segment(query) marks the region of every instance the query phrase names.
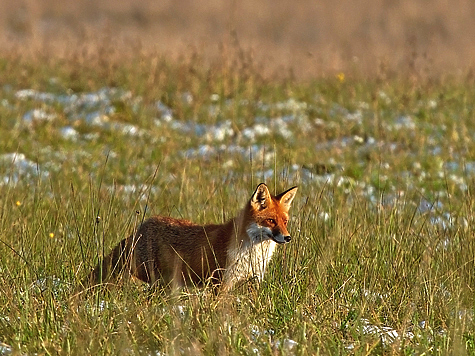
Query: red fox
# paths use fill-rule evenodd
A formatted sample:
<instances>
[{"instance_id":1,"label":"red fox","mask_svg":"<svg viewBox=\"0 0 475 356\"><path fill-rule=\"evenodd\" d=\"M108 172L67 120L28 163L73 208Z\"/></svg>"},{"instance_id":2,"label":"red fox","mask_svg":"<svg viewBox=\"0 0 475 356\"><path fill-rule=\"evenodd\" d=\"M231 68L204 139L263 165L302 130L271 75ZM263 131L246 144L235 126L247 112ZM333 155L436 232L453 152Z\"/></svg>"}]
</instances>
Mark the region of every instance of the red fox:
<instances>
[{"instance_id":1,"label":"red fox","mask_svg":"<svg viewBox=\"0 0 475 356\"><path fill-rule=\"evenodd\" d=\"M116 280L119 275L135 277L150 284L168 285L173 288L210 283L224 290L229 290L238 282L253 277L262 280L266 266L272 255L276 245L290 242L291 237L287 229L288 212L297 190L296 186L276 196L271 195L266 184L260 183L242 211L234 218L223 224L198 225L186 220L158 216L152 217L141 224L136 233L121 241L87 277L83 282L83 287Z\"/></svg>"}]
</instances>

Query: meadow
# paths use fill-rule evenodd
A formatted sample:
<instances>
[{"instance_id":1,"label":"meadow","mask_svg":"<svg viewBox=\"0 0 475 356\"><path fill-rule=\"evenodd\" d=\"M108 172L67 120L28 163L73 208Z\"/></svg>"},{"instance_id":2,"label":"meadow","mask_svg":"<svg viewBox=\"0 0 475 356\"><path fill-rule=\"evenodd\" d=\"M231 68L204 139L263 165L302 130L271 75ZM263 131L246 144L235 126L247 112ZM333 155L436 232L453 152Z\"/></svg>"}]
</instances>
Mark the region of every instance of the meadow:
<instances>
[{"instance_id":1,"label":"meadow","mask_svg":"<svg viewBox=\"0 0 475 356\"><path fill-rule=\"evenodd\" d=\"M0 65L0 354L97 355L261 355L475 354L474 309L475 259L473 183L475 176L475 88L472 75L436 77L379 72L369 79L347 72L301 82L289 76L261 76L261 66L239 47L209 65L193 50L173 61L160 54L135 50L125 54L104 43L93 50L86 46L57 59L45 50L32 56L16 50L2 53ZM110 291L98 290L77 303L71 302L77 282L121 239L129 234L145 218L157 213L199 222L222 222L237 214L259 182L266 182L274 193L299 185L288 228L294 240L278 249L261 285L251 280L221 299L204 290L190 290L174 297L132 281Z\"/></svg>"}]
</instances>

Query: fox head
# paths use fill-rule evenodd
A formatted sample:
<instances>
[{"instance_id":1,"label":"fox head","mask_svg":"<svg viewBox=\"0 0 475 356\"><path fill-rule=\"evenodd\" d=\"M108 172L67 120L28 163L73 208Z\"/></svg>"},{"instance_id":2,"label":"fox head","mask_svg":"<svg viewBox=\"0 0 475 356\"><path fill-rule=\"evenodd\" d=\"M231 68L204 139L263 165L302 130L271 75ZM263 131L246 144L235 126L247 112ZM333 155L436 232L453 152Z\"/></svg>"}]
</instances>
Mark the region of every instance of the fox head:
<instances>
[{"instance_id":1,"label":"fox head","mask_svg":"<svg viewBox=\"0 0 475 356\"><path fill-rule=\"evenodd\" d=\"M298 187L293 187L282 193L276 196L271 195L265 183L261 183L257 187L250 200L250 222L245 230L253 243L258 243L265 240L272 240L280 244L290 242L291 237L287 229L287 224L289 216L288 212L297 191Z\"/></svg>"}]
</instances>

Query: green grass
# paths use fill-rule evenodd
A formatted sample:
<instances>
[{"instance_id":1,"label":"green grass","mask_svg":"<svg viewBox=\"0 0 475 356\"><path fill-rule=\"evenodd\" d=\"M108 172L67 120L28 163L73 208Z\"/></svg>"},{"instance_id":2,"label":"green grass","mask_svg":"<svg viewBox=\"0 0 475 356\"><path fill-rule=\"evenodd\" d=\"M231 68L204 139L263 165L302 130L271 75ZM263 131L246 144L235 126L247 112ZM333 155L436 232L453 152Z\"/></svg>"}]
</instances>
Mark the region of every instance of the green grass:
<instances>
[{"instance_id":1,"label":"green grass","mask_svg":"<svg viewBox=\"0 0 475 356\"><path fill-rule=\"evenodd\" d=\"M113 56L104 61L81 52L59 60L40 56L36 60L11 53L0 60L0 155L18 151L48 174L40 177L32 170L13 182L19 168L10 162L0 162L0 177L11 177L10 183L0 185L0 340L21 354L102 355L156 354L161 355L188 354L315 354L474 354L474 265L475 251L472 196L475 124L473 110L475 92L469 79L405 80L403 76L383 80L323 78L305 82L260 77L253 65L207 67L193 55L174 63L155 56ZM75 286L103 255L151 214L169 215L199 222L221 222L234 216L264 177L274 193L299 184L289 228L293 236L292 244L280 246L261 286L250 282L220 300L202 290L176 297L153 291L135 282L107 292L98 292L77 304L71 300ZM87 125L82 115L72 121L63 104L20 99L14 94L24 88L60 95L94 92L106 86L130 92L129 98L112 100L115 112L109 115L109 122L134 125L145 132L142 136L124 134L117 130ZM192 133L183 133L163 122L155 106L158 100L172 109L175 122L213 126L230 119L233 133L219 141ZM364 330L367 324L395 329L403 337L391 343ZM52 121L24 124L22 116L33 108L56 114ZM207 156L186 156L183 152L204 146L229 148ZM272 133L249 139L245 131L261 121ZM76 141L64 138L58 129L70 125L82 136ZM290 137L279 134L279 119L293 115L295 120L287 123ZM291 339L298 344L291 350L281 347ZM193 96L191 103L182 99L184 92ZM320 175L327 170L334 172L334 177ZM231 151L232 146L242 148L242 152ZM435 207L424 210L422 202ZM130 192L127 187L143 187Z\"/></svg>"}]
</instances>

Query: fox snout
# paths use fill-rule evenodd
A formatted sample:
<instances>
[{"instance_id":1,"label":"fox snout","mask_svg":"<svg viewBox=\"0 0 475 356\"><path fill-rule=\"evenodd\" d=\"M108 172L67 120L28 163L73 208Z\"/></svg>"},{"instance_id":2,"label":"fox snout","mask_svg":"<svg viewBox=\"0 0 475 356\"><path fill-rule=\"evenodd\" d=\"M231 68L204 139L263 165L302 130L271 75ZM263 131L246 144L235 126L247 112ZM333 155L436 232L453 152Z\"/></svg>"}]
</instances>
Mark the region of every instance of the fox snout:
<instances>
[{"instance_id":1,"label":"fox snout","mask_svg":"<svg viewBox=\"0 0 475 356\"><path fill-rule=\"evenodd\" d=\"M273 236L273 240L278 243L280 244L284 244L290 242L291 240L291 236L289 235L284 235L280 234L276 236Z\"/></svg>"}]
</instances>

